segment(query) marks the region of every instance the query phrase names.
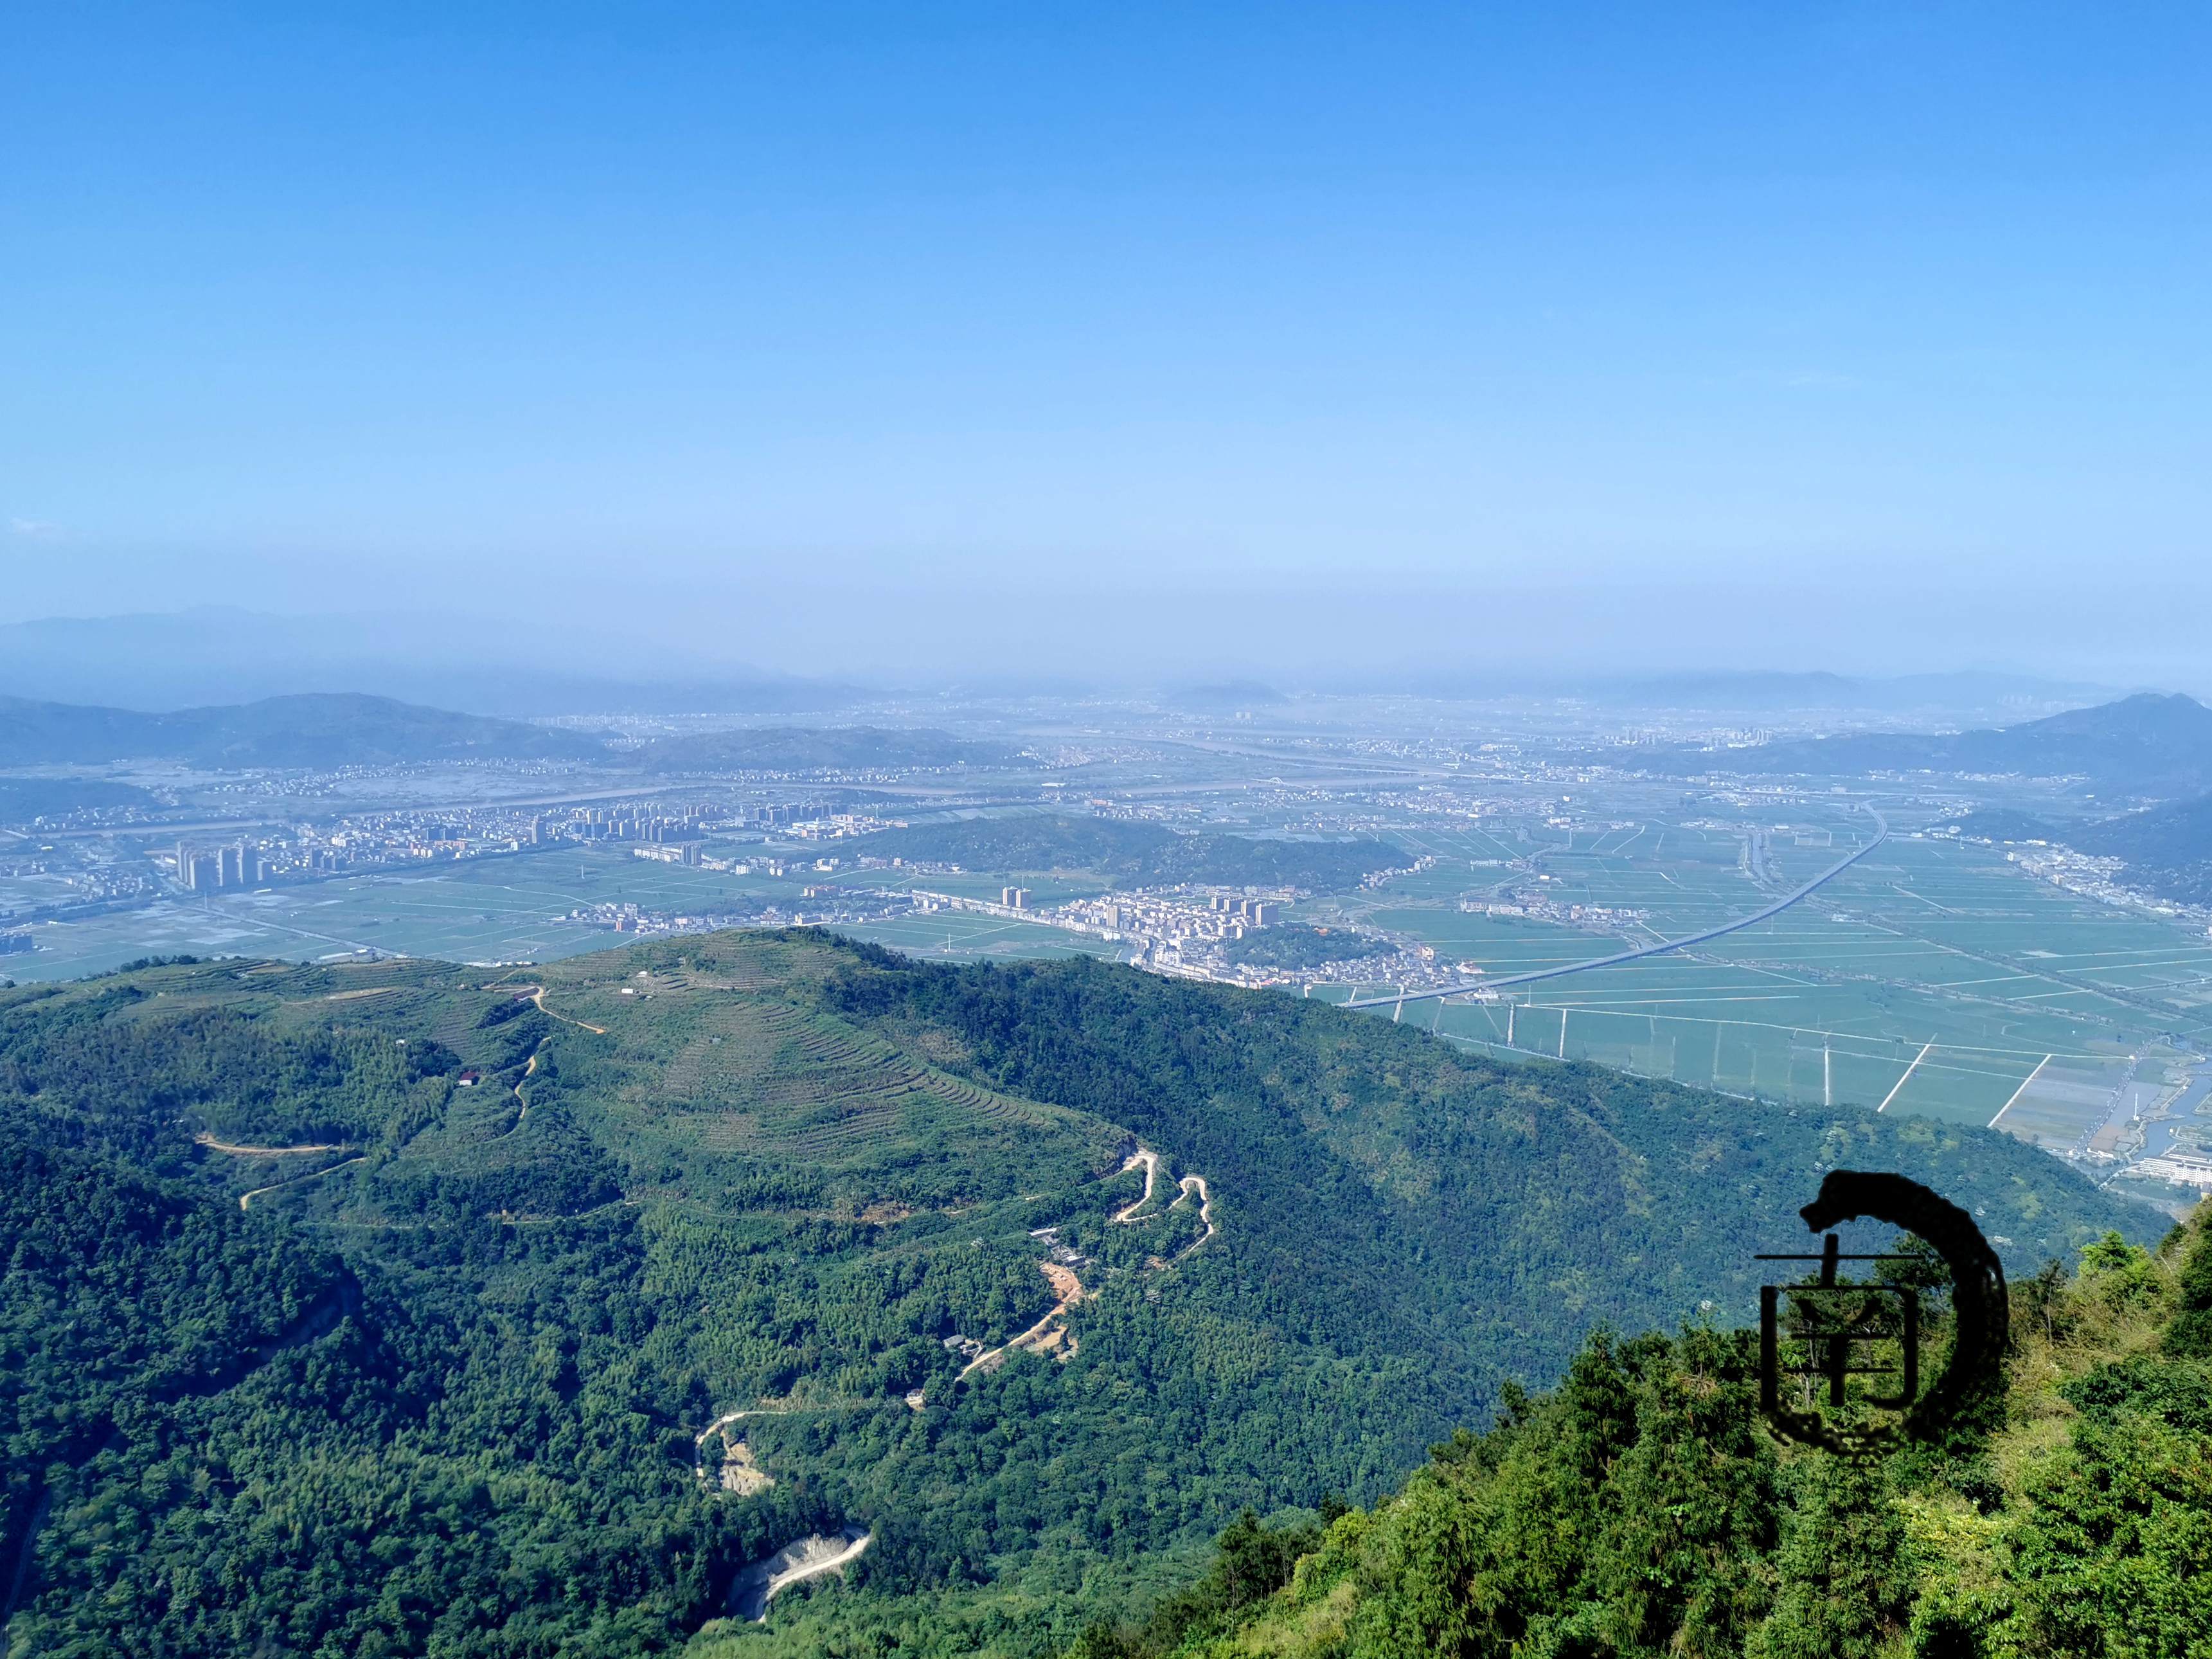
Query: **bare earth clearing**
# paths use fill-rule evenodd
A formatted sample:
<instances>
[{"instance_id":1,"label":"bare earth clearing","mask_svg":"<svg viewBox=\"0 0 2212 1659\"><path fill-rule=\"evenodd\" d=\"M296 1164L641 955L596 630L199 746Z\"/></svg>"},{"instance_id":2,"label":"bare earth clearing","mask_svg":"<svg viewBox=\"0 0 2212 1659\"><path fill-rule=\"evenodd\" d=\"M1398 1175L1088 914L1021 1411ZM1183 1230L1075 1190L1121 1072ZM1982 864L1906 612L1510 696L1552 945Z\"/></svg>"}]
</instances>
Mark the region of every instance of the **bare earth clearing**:
<instances>
[{"instance_id":1,"label":"bare earth clearing","mask_svg":"<svg viewBox=\"0 0 2212 1659\"><path fill-rule=\"evenodd\" d=\"M865 1552L872 1541L872 1533L848 1528L842 1535L811 1534L744 1569L734 1581L731 1594L731 1608L738 1617L756 1622L765 1620L769 1604L777 1594L794 1584L831 1572L842 1577L846 1567Z\"/></svg>"}]
</instances>

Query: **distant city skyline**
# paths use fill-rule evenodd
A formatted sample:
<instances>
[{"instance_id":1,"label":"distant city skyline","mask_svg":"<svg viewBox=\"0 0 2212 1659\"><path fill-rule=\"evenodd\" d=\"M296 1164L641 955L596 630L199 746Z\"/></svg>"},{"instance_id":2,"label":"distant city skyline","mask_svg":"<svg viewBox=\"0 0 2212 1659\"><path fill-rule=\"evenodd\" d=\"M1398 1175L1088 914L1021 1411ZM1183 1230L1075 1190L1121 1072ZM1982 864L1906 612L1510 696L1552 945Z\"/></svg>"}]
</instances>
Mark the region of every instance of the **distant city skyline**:
<instances>
[{"instance_id":1,"label":"distant city skyline","mask_svg":"<svg viewBox=\"0 0 2212 1659\"><path fill-rule=\"evenodd\" d=\"M2212 648L2185 621L2212 608L2212 412L2205 405L2212 15L2177 8L1500 9L1279 5L1048 12L992 6L668 7L613 20L562 8L386 9L350 16L257 4L190 15L93 4L19 17L0 76L1 620L179 611L216 598L280 614L339 616L399 605L624 653L829 674L1358 672L1474 658L1504 669L1820 668L1871 674L1983 666L2207 690Z\"/></svg>"}]
</instances>

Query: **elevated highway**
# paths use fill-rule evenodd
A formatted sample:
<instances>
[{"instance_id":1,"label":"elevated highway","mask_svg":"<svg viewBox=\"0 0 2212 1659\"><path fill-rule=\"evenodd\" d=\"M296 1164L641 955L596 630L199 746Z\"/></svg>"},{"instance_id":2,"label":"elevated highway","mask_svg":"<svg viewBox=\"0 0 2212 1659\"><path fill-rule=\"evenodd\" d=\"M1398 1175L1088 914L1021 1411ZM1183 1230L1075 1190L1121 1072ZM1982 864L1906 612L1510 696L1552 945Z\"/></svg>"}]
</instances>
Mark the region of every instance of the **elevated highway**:
<instances>
[{"instance_id":1,"label":"elevated highway","mask_svg":"<svg viewBox=\"0 0 2212 1659\"><path fill-rule=\"evenodd\" d=\"M1354 999L1337 1006L1357 1009L1391 1006L1481 991L1493 991L1627 963L1698 945L1768 920L1799 902L1882 845L1890 832L1886 818L1872 805L1865 807L1878 826L1875 837L1793 891L1754 913L1692 934L1582 962L1518 974L1397 994Z\"/></svg>"}]
</instances>

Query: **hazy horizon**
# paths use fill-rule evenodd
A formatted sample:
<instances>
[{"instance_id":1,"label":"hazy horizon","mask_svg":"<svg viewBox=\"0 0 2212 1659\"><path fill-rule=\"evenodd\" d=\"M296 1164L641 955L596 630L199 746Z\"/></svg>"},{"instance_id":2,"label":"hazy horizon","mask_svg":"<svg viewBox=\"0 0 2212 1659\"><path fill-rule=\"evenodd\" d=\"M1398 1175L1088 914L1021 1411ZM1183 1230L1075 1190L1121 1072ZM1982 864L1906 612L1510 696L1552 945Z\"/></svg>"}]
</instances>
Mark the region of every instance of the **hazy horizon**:
<instances>
[{"instance_id":1,"label":"hazy horizon","mask_svg":"<svg viewBox=\"0 0 2212 1659\"><path fill-rule=\"evenodd\" d=\"M659 713L833 708L878 699L988 698L1006 696L1137 697L1236 687L1320 697L1413 696L1448 701L1595 696L1614 702L1753 708L1885 708L1938 718L1944 709L2013 718L2141 691L2192 690L2193 687L2139 674L2103 679L2003 663L1854 672L1819 663L1722 665L1697 661L1502 660L1475 653L1404 653L1390 661L1188 653L1103 662L1070 653L1049 662L998 653L995 662L874 662L842 669L708 651L691 653L605 631L504 633L495 618L384 612L286 616L210 605L179 612L49 617L0 624L0 696L153 709L244 702L298 692L357 691L502 714L613 712L626 705ZM779 697L776 687L830 696L827 703ZM751 686L765 701L729 702Z\"/></svg>"},{"instance_id":2,"label":"hazy horizon","mask_svg":"<svg viewBox=\"0 0 2212 1659\"><path fill-rule=\"evenodd\" d=\"M341 616L395 605L531 637L777 672L906 679L989 672L1364 674L1474 661L1503 672L1820 668L1856 675L1991 668L2121 683L2212 687L2212 647L2176 621L2208 611L2206 356L2204 15L1984 7L1478 14L1455 8L1133 7L1089 16L999 8L660 7L624 21L546 7L322 14L252 5L191 17L91 5L20 19L0 96L1 360L14 394L0 410L0 621L231 604L281 614Z\"/></svg>"}]
</instances>

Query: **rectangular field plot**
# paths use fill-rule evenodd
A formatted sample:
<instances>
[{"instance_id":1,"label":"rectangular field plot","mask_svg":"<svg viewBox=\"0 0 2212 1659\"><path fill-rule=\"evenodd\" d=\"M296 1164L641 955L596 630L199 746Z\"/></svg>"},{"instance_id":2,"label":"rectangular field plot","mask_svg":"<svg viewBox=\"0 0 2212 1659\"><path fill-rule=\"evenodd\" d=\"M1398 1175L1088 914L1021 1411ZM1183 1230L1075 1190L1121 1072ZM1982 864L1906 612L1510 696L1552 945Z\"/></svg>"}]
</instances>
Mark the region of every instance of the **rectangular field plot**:
<instances>
[{"instance_id":1,"label":"rectangular field plot","mask_svg":"<svg viewBox=\"0 0 2212 1659\"><path fill-rule=\"evenodd\" d=\"M1492 975L1567 964L1620 948L1615 938L1576 929L1444 908L1394 908L1376 912L1368 919L1379 927L1407 933L1436 947L1440 956L1474 961Z\"/></svg>"},{"instance_id":2,"label":"rectangular field plot","mask_svg":"<svg viewBox=\"0 0 2212 1659\"><path fill-rule=\"evenodd\" d=\"M2059 1152L2085 1150L2096 1133L2116 1114L2132 1069L2124 1056L2106 1060L2071 1056L2055 1058L2045 1065L2002 1109L1996 1125L2015 1135Z\"/></svg>"},{"instance_id":3,"label":"rectangular field plot","mask_svg":"<svg viewBox=\"0 0 2212 1659\"><path fill-rule=\"evenodd\" d=\"M1392 838L1418 854L1434 856L1447 864L1473 860L1513 860L1526 856L1528 848L1479 828L1424 824L1392 832Z\"/></svg>"},{"instance_id":4,"label":"rectangular field plot","mask_svg":"<svg viewBox=\"0 0 2212 1659\"><path fill-rule=\"evenodd\" d=\"M1984 1126L1997 1115L2041 1063L2039 1058L1928 1044L1923 1046L1905 1066L1894 1071L1891 1090L1878 1107L1890 1115L1917 1115Z\"/></svg>"},{"instance_id":5,"label":"rectangular field plot","mask_svg":"<svg viewBox=\"0 0 2212 1659\"><path fill-rule=\"evenodd\" d=\"M871 870L852 872L844 879L852 885L904 890L916 890L998 902L1004 887L1012 884L1028 888L1032 908L1059 904L1074 899L1093 896L1109 890L1109 884L1093 878L1027 873L1011 878L971 873L910 875L902 871Z\"/></svg>"},{"instance_id":6,"label":"rectangular field plot","mask_svg":"<svg viewBox=\"0 0 2212 1659\"><path fill-rule=\"evenodd\" d=\"M2212 944L2171 939L2146 942L2135 929L2122 939L2090 944L2080 936L2086 930L2074 929L2065 941L2072 949L2039 953L2039 958L2069 977L2132 994L2154 997L2185 1008L2201 1009L2212 1001Z\"/></svg>"},{"instance_id":7,"label":"rectangular field plot","mask_svg":"<svg viewBox=\"0 0 2212 1659\"><path fill-rule=\"evenodd\" d=\"M259 956L308 960L363 951L477 962L545 961L617 943L609 931L565 920L566 912L581 906L629 901L653 909L704 908L758 896L797 899L799 884L739 877L636 859L623 850L591 848L441 866L420 872L354 876L209 899L166 901L139 909L38 929L36 951L10 959L6 972L19 979L55 979L104 971L146 955Z\"/></svg>"},{"instance_id":8,"label":"rectangular field plot","mask_svg":"<svg viewBox=\"0 0 2212 1659\"><path fill-rule=\"evenodd\" d=\"M1031 958L1082 955L1114 957L1117 947L1103 939L1050 927L961 912L951 912L923 916L903 916L873 921L836 924L832 932L881 945L918 957L941 959L986 957Z\"/></svg>"},{"instance_id":9,"label":"rectangular field plot","mask_svg":"<svg viewBox=\"0 0 2212 1659\"><path fill-rule=\"evenodd\" d=\"M1627 1012L1604 1006L1539 1000L1510 1006L1503 1001L1408 1009L1407 1020L1445 1035L1540 1054L1594 1061L1650 1077L1772 1099L1861 1106L1984 1125L2004 1108L2045 1058L2038 1052L1895 1040L1875 1035L1800 1027L1755 1019Z\"/></svg>"}]
</instances>

